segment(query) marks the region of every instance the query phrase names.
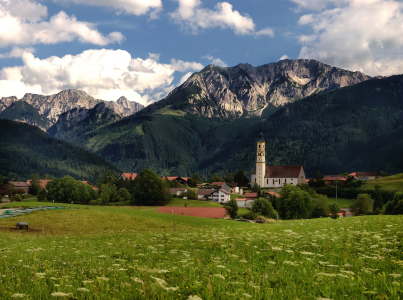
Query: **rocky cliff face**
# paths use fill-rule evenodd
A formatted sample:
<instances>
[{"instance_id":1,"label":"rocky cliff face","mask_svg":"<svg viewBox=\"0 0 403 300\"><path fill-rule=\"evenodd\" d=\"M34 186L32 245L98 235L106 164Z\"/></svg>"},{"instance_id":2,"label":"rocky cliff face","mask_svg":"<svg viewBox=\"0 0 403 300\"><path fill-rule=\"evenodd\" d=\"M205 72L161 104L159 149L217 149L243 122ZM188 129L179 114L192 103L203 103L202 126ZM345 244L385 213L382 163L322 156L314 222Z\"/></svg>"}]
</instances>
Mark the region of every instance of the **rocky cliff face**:
<instances>
[{"instance_id":1,"label":"rocky cliff face","mask_svg":"<svg viewBox=\"0 0 403 300\"><path fill-rule=\"evenodd\" d=\"M101 102L94 107L89 109L85 108L74 108L60 115L57 122L51 127L47 131L49 135L55 137L59 137L67 133L77 135L85 131L89 131L102 125L114 122L119 121L122 117L113 110L114 109L109 108L105 102Z\"/></svg>"},{"instance_id":2,"label":"rocky cliff face","mask_svg":"<svg viewBox=\"0 0 403 300\"><path fill-rule=\"evenodd\" d=\"M238 117L242 115L261 115L265 108L282 106L287 103L304 98L313 94L352 85L372 78L359 72L353 72L333 67L314 60L300 59L298 60L285 60L256 67L248 64L240 64L234 67L223 68L211 65L199 72L194 74L183 84L174 90L157 105L148 107L144 112L153 110L157 111L163 104L172 105L189 113L211 117Z\"/></svg>"},{"instance_id":3,"label":"rocky cliff face","mask_svg":"<svg viewBox=\"0 0 403 300\"><path fill-rule=\"evenodd\" d=\"M76 108L83 108L90 109L100 103L104 103L108 107L112 109L122 117L124 117L135 113L142 109L144 106L136 102L127 100L126 98L122 97L117 101L108 101L96 99L85 92L80 90L64 90L57 94L47 96L28 93L21 99L36 108L40 114L46 117L54 124L62 113L69 111ZM15 97L4 97L0 99L0 112L4 110L14 102L19 100Z\"/></svg>"}]
</instances>

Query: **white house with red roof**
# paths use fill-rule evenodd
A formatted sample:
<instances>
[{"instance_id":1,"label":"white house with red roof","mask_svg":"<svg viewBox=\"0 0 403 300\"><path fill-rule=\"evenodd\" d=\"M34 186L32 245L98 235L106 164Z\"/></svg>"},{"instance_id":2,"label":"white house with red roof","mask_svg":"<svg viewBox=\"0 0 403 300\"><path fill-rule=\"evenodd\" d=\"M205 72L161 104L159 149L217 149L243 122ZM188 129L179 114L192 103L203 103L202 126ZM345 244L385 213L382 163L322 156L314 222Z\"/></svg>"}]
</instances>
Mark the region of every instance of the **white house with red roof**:
<instances>
[{"instance_id":1,"label":"white house with red roof","mask_svg":"<svg viewBox=\"0 0 403 300\"><path fill-rule=\"evenodd\" d=\"M216 191L212 193L212 200L215 202L222 203L226 203L230 201L231 193L224 189L217 189L219 190L214 190Z\"/></svg>"}]
</instances>

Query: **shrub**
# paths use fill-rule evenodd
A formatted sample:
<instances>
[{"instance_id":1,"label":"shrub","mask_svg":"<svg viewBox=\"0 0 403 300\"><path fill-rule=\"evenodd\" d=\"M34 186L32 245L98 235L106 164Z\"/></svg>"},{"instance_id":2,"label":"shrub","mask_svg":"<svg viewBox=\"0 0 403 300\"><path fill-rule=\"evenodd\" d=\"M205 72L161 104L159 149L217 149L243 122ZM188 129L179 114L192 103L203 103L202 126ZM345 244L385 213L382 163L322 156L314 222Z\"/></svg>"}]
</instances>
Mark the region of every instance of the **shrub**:
<instances>
[{"instance_id":1,"label":"shrub","mask_svg":"<svg viewBox=\"0 0 403 300\"><path fill-rule=\"evenodd\" d=\"M331 218L336 219L338 218L338 214L340 211L340 207L339 205L335 203L331 203L329 206L329 210L331 211Z\"/></svg>"},{"instance_id":2,"label":"shrub","mask_svg":"<svg viewBox=\"0 0 403 300\"><path fill-rule=\"evenodd\" d=\"M373 211L373 200L371 199L371 195L367 194L360 194L355 201L351 207L351 211L353 215L358 216L363 214L367 214Z\"/></svg>"},{"instance_id":3,"label":"shrub","mask_svg":"<svg viewBox=\"0 0 403 300\"><path fill-rule=\"evenodd\" d=\"M257 214L252 211L249 211L245 214L239 216L241 217L248 220L255 220L257 218Z\"/></svg>"},{"instance_id":4,"label":"shrub","mask_svg":"<svg viewBox=\"0 0 403 300\"><path fill-rule=\"evenodd\" d=\"M23 200L22 198L19 194L15 194L11 199L11 201L20 202L24 201Z\"/></svg>"},{"instance_id":5,"label":"shrub","mask_svg":"<svg viewBox=\"0 0 403 300\"><path fill-rule=\"evenodd\" d=\"M46 196L47 194L45 189L40 189L38 192L37 197L37 201L40 202L45 202Z\"/></svg>"},{"instance_id":6,"label":"shrub","mask_svg":"<svg viewBox=\"0 0 403 300\"><path fill-rule=\"evenodd\" d=\"M262 215L269 218L274 218L276 215L276 213L271 203L267 199L263 198L258 198L252 203L251 212L252 210L255 214Z\"/></svg>"},{"instance_id":7,"label":"shrub","mask_svg":"<svg viewBox=\"0 0 403 300\"><path fill-rule=\"evenodd\" d=\"M311 217L313 218L328 217L328 209L329 211L327 200L327 196L323 195L319 195L319 197L313 199L313 204L314 208Z\"/></svg>"},{"instance_id":8,"label":"shrub","mask_svg":"<svg viewBox=\"0 0 403 300\"><path fill-rule=\"evenodd\" d=\"M236 200L234 199L232 199L228 202L229 203L224 206L228 213L232 219L236 217L238 212L238 205Z\"/></svg>"},{"instance_id":9,"label":"shrub","mask_svg":"<svg viewBox=\"0 0 403 300\"><path fill-rule=\"evenodd\" d=\"M98 204L97 200L91 200L90 202L89 200L89 205L95 205L93 206L97 205L98 205Z\"/></svg>"}]
</instances>

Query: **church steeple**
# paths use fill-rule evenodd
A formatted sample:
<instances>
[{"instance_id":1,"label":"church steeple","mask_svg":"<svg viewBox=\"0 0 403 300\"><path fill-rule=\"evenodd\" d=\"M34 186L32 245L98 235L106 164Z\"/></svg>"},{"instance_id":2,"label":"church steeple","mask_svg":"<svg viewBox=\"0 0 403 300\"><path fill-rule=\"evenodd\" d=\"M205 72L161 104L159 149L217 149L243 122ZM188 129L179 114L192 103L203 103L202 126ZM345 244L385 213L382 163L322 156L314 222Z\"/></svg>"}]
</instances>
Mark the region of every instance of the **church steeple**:
<instances>
[{"instance_id":1,"label":"church steeple","mask_svg":"<svg viewBox=\"0 0 403 300\"><path fill-rule=\"evenodd\" d=\"M262 131L261 133L260 131L259 137L257 143L257 150L256 171L256 182L260 187L264 187L264 179L266 171L265 158L265 142Z\"/></svg>"}]
</instances>

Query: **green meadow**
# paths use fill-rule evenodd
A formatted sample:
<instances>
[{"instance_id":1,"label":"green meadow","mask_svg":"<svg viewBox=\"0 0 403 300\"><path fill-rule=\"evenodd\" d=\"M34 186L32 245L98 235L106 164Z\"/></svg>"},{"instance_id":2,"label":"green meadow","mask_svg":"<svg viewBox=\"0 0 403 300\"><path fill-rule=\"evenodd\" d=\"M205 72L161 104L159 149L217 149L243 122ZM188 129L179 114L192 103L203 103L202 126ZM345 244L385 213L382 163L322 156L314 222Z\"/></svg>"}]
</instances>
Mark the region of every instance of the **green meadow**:
<instances>
[{"instance_id":1,"label":"green meadow","mask_svg":"<svg viewBox=\"0 0 403 300\"><path fill-rule=\"evenodd\" d=\"M401 299L403 295L402 276L403 259L402 254L403 220L402 216L370 216L350 218L283 221L269 224L256 224L156 213L156 207L95 207L71 206L79 209L52 211L38 211L22 217L0 219L0 299L54 299L58 298L75 299L291 299ZM30 222L31 231L16 230L14 225L20 220Z\"/></svg>"}]
</instances>

